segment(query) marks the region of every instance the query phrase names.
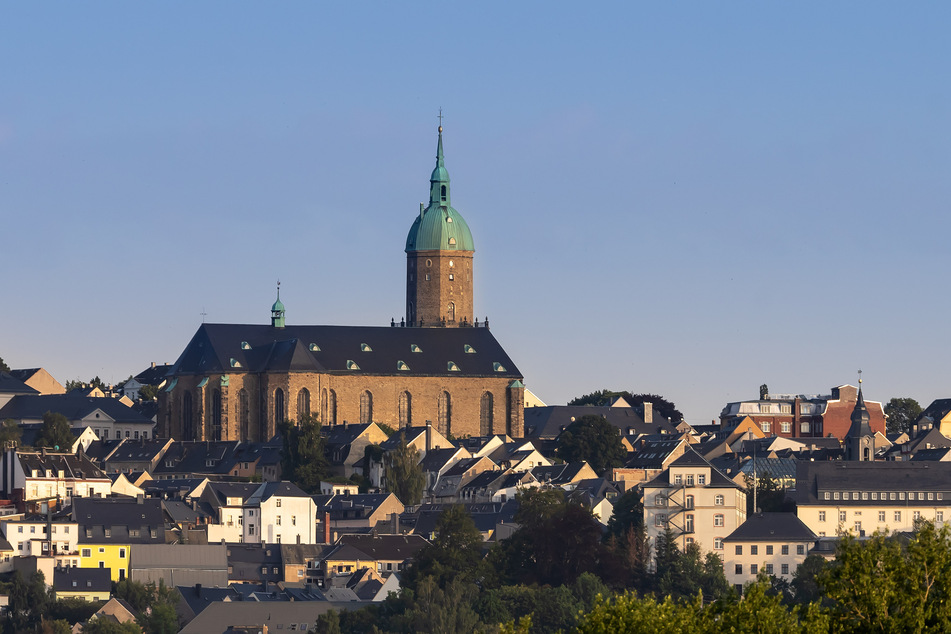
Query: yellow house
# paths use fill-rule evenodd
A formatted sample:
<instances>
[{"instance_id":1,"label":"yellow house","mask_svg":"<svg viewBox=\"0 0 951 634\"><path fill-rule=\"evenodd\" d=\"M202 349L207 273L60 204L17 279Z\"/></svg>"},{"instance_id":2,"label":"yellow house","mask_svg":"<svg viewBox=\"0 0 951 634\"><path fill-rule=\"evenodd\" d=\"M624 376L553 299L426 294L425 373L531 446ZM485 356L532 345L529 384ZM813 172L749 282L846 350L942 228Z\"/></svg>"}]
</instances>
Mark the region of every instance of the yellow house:
<instances>
[{"instance_id":1,"label":"yellow house","mask_svg":"<svg viewBox=\"0 0 951 634\"><path fill-rule=\"evenodd\" d=\"M130 554L131 546L127 544L100 543L98 544L82 543L79 547L80 556L79 567L85 569L103 568L110 570L111 581L117 582L129 578L130 568Z\"/></svg>"}]
</instances>

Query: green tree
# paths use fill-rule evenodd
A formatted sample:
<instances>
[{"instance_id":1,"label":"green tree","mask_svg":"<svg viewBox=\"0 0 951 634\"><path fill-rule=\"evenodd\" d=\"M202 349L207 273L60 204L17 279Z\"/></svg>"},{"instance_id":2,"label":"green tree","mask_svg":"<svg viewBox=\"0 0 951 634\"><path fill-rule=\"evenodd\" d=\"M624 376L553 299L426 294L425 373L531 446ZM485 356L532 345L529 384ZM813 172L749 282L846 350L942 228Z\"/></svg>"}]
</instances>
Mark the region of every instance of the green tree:
<instances>
[{"instance_id":1,"label":"green tree","mask_svg":"<svg viewBox=\"0 0 951 634\"><path fill-rule=\"evenodd\" d=\"M22 435L22 430L15 420L11 419L5 419L0 427L0 448L5 447L7 442L11 441L15 442L19 445Z\"/></svg>"},{"instance_id":2,"label":"green tree","mask_svg":"<svg viewBox=\"0 0 951 634\"><path fill-rule=\"evenodd\" d=\"M146 610L150 607L152 600L152 591L144 584L127 578L113 584L112 594L117 598L124 600L132 607L135 612L142 612Z\"/></svg>"},{"instance_id":3,"label":"green tree","mask_svg":"<svg viewBox=\"0 0 951 634\"><path fill-rule=\"evenodd\" d=\"M609 533L617 538L624 537L630 528L644 530L643 522L644 514L642 497L636 488L624 493L614 501L613 511L607 527Z\"/></svg>"},{"instance_id":4,"label":"green tree","mask_svg":"<svg viewBox=\"0 0 951 634\"><path fill-rule=\"evenodd\" d=\"M919 417L922 412L922 408L916 400L912 398L899 398L895 397L890 399L884 408L884 412L887 418L886 427L887 434L893 434L911 431L911 427L915 420Z\"/></svg>"},{"instance_id":5,"label":"green tree","mask_svg":"<svg viewBox=\"0 0 951 634\"><path fill-rule=\"evenodd\" d=\"M641 407L645 401L652 403L654 412L675 424L683 420L683 415L672 402L659 395L651 394L635 394L629 391L615 391L603 389L571 400L567 405L574 406L581 405L604 406L609 404L614 398L621 396L633 407Z\"/></svg>"},{"instance_id":6,"label":"green tree","mask_svg":"<svg viewBox=\"0 0 951 634\"><path fill-rule=\"evenodd\" d=\"M414 631L435 634L454 634L458 632L473 632L480 621L472 606L479 590L474 584L457 577L448 582L444 588L440 588L435 578L427 576L421 579L416 590L415 607L406 613Z\"/></svg>"},{"instance_id":7,"label":"green tree","mask_svg":"<svg viewBox=\"0 0 951 634\"><path fill-rule=\"evenodd\" d=\"M283 477L293 482L305 491L311 493L319 491L320 481L328 476L328 466L324 450L325 440L321 433L321 425L313 415L303 415L297 425L291 421L285 421L278 427L283 438L282 461L282 469Z\"/></svg>"},{"instance_id":8,"label":"green tree","mask_svg":"<svg viewBox=\"0 0 951 634\"><path fill-rule=\"evenodd\" d=\"M36 444L37 447L47 447L62 451L70 451L72 446L76 439L72 432L67 418L63 414L51 412L46 412L43 417L43 422L37 437Z\"/></svg>"},{"instance_id":9,"label":"green tree","mask_svg":"<svg viewBox=\"0 0 951 634\"><path fill-rule=\"evenodd\" d=\"M153 400L158 397L159 392L159 388L155 386L149 385L143 385L139 390L139 399L143 401L149 401Z\"/></svg>"},{"instance_id":10,"label":"green tree","mask_svg":"<svg viewBox=\"0 0 951 634\"><path fill-rule=\"evenodd\" d=\"M465 581L482 579L483 571L482 536L472 519L463 506L455 505L443 511L436 523L435 530L436 535L432 542L420 550L414 563L409 567L403 585L415 590L425 576L433 577L439 587L444 588L451 580L458 579Z\"/></svg>"},{"instance_id":11,"label":"green tree","mask_svg":"<svg viewBox=\"0 0 951 634\"><path fill-rule=\"evenodd\" d=\"M802 562L794 573L791 585L794 603L803 606L821 603L824 598L822 589L819 584L819 579L830 564L823 556L816 554L811 554Z\"/></svg>"},{"instance_id":12,"label":"green tree","mask_svg":"<svg viewBox=\"0 0 951 634\"><path fill-rule=\"evenodd\" d=\"M787 499L786 490L773 478L767 474L763 474L756 479L758 484L755 499L758 509L754 509L753 478L747 474L746 478L747 515L764 512L795 512L795 502Z\"/></svg>"},{"instance_id":13,"label":"green tree","mask_svg":"<svg viewBox=\"0 0 951 634\"><path fill-rule=\"evenodd\" d=\"M164 580L160 580L159 584L149 583L146 587L149 594L149 606L145 612L141 613L137 619L138 624L146 634L175 634L180 630L176 608L177 601L174 589L165 586Z\"/></svg>"},{"instance_id":14,"label":"green tree","mask_svg":"<svg viewBox=\"0 0 951 634\"><path fill-rule=\"evenodd\" d=\"M657 538L655 545L655 559L656 569L652 583L653 588L658 595L685 599L689 599L701 594L705 601L713 601L729 595L731 591L723 571L722 561L716 554L708 553L704 556L696 543L690 543L682 552L676 545L674 536L669 529Z\"/></svg>"},{"instance_id":15,"label":"green tree","mask_svg":"<svg viewBox=\"0 0 951 634\"><path fill-rule=\"evenodd\" d=\"M612 468L622 466L627 455L627 451L622 443L620 431L606 420L603 416L585 415L572 422L558 437L556 453L559 458L567 462L586 461L599 476Z\"/></svg>"},{"instance_id":16,"label":"green tree","mask_svg":"<svg viewBox=\"0 0 951 634\"><path fill-rule=\"evenodd\" d=\"M700 631L699 617L703 606L697 602L688 605L667 596L661 603L649 597L642 600L632 593L625 593L612 598L604 597L600 598L593 610L581 616L579 622L574 631L579 634L615 634L621 632L628 634L694 633Z\"/></svg>"},{"instance_id":17,"label":"green tree","mask_svg":"<svg viewBox=\"0 0 951 634\"><path fill-rule=\"evenodd\" d=\"M142 634L143 630L134 622L119 623L113 620L106 618L98 618L84 624L82 630L83 634Z\"/></svg>"},{"instance_id":18,"label":"green tree","mask_svg":"<svg viewBox=\"0 0 951 634\"><path fill-rule=\"evenodd\" d=\"M52 602L46 615L47 618L55 620L60 619L70 623L85 622L103 606L105 602L92 602L77 598L64 598Z\"/></svg>"},{"instance_id":19,"label":"green tree","mask_svg":"<svg viewBox=\"0 0 951 634\"><path fill-rule=\"evenodd\" d=\"M420 464L419 453L416 448L406 443L406 435L402 434L397 448L389 453L385 459L385 474L388 491L392 492L405 505L414 506L420 503L426 481L426 477Z\"/></svg>"},{"instance_id":20,"label":"green tree","mask_svg":"<svg viewBox=\"0 0 951 634\"><path fill-rule=\"evenodd\" d=\"M768 385L764 383L760 386L759 390L760 394L760 400L764 400L768 399L769 395L769 390Z\"/></svg>"},{"instance_id":21,"label":"green tree","mask_svg":"<svg viewBox=\"0 0 951 634\"><path fill-rule=\"evenodd\" d=\"M0 372L10 372L11 368L4 362L2 358L0 358Z\"/></svg>"},{"instance_id":22,"label":"green tree","mask_svg":"<svg viewBox=\"0 0 951 634\"><path fill-rule=\"evenodd\" d=\"M748 584L741 599L716 602L705 609L701 618L700 629L709 632L753 632L765 630L773 634L795 634L801 631L796 609L787 609L782 603L780 597L769 592L770 584L769 578L762 573L753 584Z\"/></svg>"}]
</instances>

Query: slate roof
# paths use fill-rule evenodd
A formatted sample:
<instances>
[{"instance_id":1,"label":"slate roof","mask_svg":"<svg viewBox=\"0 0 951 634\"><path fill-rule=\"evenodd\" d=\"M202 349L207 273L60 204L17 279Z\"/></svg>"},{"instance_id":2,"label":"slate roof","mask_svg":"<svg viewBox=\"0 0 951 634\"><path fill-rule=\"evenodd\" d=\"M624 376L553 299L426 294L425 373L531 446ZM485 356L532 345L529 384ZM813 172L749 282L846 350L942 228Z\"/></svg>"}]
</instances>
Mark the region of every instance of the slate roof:
<instances>
[{"instance_id":1,"label":"slate roof","mask_svg":"<svg viewBox=\"0 0 951 634\"><path fill-rule=\"evenodd\" d=\"M240 597L239 593L231 587L210 587L190 585L186 586L178 585L176 588L193 614L197 615L210 605L225 602L237 601Z\"/></svg>"},{"instance_id":2,"label":"slate roof","mask_svg":"<svg viewBox=\"0 0 951 634\"><path fill-rule=\"evenodd\" d=\"M46 412L54 412L62 414L71 422L79 420L93 413L98 409L117 422L125 424L134 424L153 425L152 421L115 398L106 397L96 398L68 393L66 394L50 394L46 395L30 394L16 396L0 409L0 419L11 418L17 420L40 420Z\"/></svg>"},{"instance_id":3,"label":"slate roof","mask_svg":"<svg viewBox=\"0 0 951 634\"><path fill-rule=\"evenodd\" d=\"M817 535L802 522L795 513L761 513L751 515L725 539L729 541L814 541L818 539Z\"/></svg>"},{"instance_id":4,"label":"slate roof","mask_svg":"<svg viewBox=\"0 0 951 634\"><path fill-rule=\"evenodd\" d=\"M872 504L893 506L906 506L917 503L932 506L948 506L951 502L951 462L937 462L829 461L823 462L797 461L796 490L797 504L857 506ZM857 499L824 500L824 491L858 493L864 492L889 493L933 493L936 499L916 501L901 499L897 494L895 500L879 500L874 501Z\"/></svg>"},{"instance_id":5,"label":"slate roof","mask_svg":"<svg viewBox=\"0 0 951 634\"><path fill-rule=\"evenodd\" d=\"M671 438L667 437L659 440L651 440L643 442L638 442L635 446L634 451L629 460L625 463L625 467L632 468L655 469L659 469L663 468L663 463L670 455L674 451L684 443L683 439L679 437Z\"/></svg>"},{"instance_id":6,"label":"slate roof","mask_svg":"<svg viewBox=\"0 0 951 634\"><path fill-rule=\"evenodd\" d=\"M497 524L514 523L514 516L518 509L518 502L514 499L501 503L470 503L462 505L471 518L480 532L487 533L495 530ZM423 536L435 533L435 527L441 514L450 507L457 506L457 504L423 504L416 515L414 533Z\"/></svg>"},{"instance_id":7,"label":"slate roof","mask_svg":"<svg viewBox=\"0 0 951 634\"><path fill-rule=\"evenodd\" d=\"M155 468L153 474L157 479L161 476L197 473L227 475L235 462L235 455L240 443L236 441L177 441L172 443L161 460Z\"/></svg>"},{"instance_id":8,"label":"slate roof","mask_svg":"<svg viewBox=\"0 0 951 634\"><path fill-rule=\"evenodd\" d=\"M190 505L178 500L162 500L162 506L169 518L176 524L196 524L201 520L208 517L208 514L201 510L196 510Z\"/></svg>"},{"instance_id":9,"label":"slate roof","mask_svg":"<svg viewBox=\"0 0 951 634\"><path fill-rule=\"evenodd\" d=\"M386 534L368 535L346 534L339 537L338 544L351 546L368 555L375 560L393 560L404 561L414 558L419 551L429 543L426 539L419 535L404 535Z\"/></svg>"},{"instance_id":10,"label":"slate roof","mask_svg":"<svg viewBox=\"0 0 951 634\"><path fill-rule=\"evenodd\" d=\"M425 456L419 464L424 472L436 472L445 467L447 463L461 451L455 447L450 448L434 449L427 451Z\"/></svg>"},{"instance_id":11,"label":"slate roof","mask_svg":"<svg viewBox=\"0 0 951 634\"><path fill-rule=\"evenodd\" d=\"M150 496L159 496L164 498L169 496L176 497L183 497L189 494L206 481L206 478L185 478L181 479L166 479L160 480L156 479L150 480L142 484L141 488Z\"/></svg>"},{"instance_id":12,"label":"slate roof","mask_svg":"<svg viewBox=\"0 0 951 634\"><path fill-rule=\"evenodd\" d=\"M206 490L210 490L216 497L220 505L226 506L228 497L236 497L241 499L243 503L247 502L262 485L259 483L223 482L212 481L208 483Z\"/></svg>"},{"instance_id":13,"label":"slate roof","mask_svg":"<svg viewBox=\"0 0 951 634\"><path fill-rule=\"evenodd\" d=\"M0 393L23 395L34 395L39 394L38 390L26 385L23 381L12 374L7 372L0 372Z\"/></svg>"},{"instance_id":14,"label":"slate roof","mask_svg":"<svg viewBox=\"0 0 951 634\"><path fill-rule=\"evenodd\" d=\"M711 476L709 482L703 486L717 488L742 488L734 482L696 452L692 448L688 447L684 454L676 459L671 465L650 482L648 486L655 484L671 484L670 472L671 468L678 467L693 466L697 467L704 466L709 466L711 469Z\"/></svg>"},{"instance_id":15,"label":"slate roof","mask_svg":"<svg viewBox=\"0 0 951 634\"><path fill-rule=\"evenodd\" d=\"M324 544L280 544L281 557L284 565L303 565L310 561L321 559L324 552L329 552L332 547Z\"/></svg>"},{"instance_id":16,"label":"slate roof","mask_svg":"<svg viewBox=\"0 0 951 634\"><path fill-rule=\"evenodd\" d=\"M277 328L267 325L228 324L202 324L170 371L169 375L205 375L213 373L264 372L314 372L349 374L427 376L483 376L522 377L515 365L496 340L488 328L408 328L352 326L289 326ZM410 369L398 371L398 361L404 361ZM449 361L455 362L460 371L449 371ZM359 365L359 370L347 369L350 361ZM506 371L496 371L494 363L502 364ZM466 344L478 352L465 353ZM420 352L413 352L410 346L417 346Z\"/></svg>"},{"instance_id":17,"label":"slate roof","mask_svg":"<svg viewBox=\"0 0 951 634\"><path fill-rule=\"evenodd\" d=\"M588 415L604 416L610 424L618 428L622 436L628 437L665 432L671 434L677 433L677 429L655 411L653 423L646 423L636 409L627 407L591 406L546 406L525 408L524 413L525 433L528 438L555 438L576 419Z\"/></svg>"},{"instance_id":18,"label":"slate roof","mask_svg":"<svg viewBox=\"0 0 951 634\"><path fill-rule=\"evenodd\" d=\"M165 544L165 523L161 500L153 499L109 498L73 498L72 517L80 526L79 543L100 543ZM140 532L136 538L131 532L136 530ZM111 533L106 537L106 529ZM156 537L151 537L154 530Z\"/></svg>"},{"instance_id":19,"label":"slate roof","mask_svg":"<svg viewBox=\"0 0 951 634\"><path fill-rule=\"evenodd\" d=\"M90 568L69 567L65 568L55 568L53 574L53 587L58 592L102 592L111 593L112 584L111 577L111 569L105 568Z\"/></svg>"},{"instance_id":20,"label":"slate roof","mask_svg":"<svg viewBox=\"0 0 951 634\"><path fill-rule=\"evenodd\" d=\"M144 385L148 385L157 386L165 379L166 375L173 366L170 364L166 364L160 365L156 364L155 366L151 366L145 370L134 376L135 380Z\"/></svg>"},{"instance_id":21,"label":"slate roof","mask_svg":"<svg viewBox=\"0 0 951 634\"><path fill-rule=\"evenodd\" d=\"M66 479L91 479L108 480L107 476L93 462L83 455L49 452L44 456L42 452L20 451L16 453L27 478L32 477L32 470L38 470L38 477L58 477L58 472L62 470ZM52 470L52 476L47 475Z\"/></svg>"},{"instance_id":22,"label":"slate roof","mask_svg":"<svg viewBox=\"0 0 951 634\"><path fill-rule=\"evenodd\" d=\"M268 500L272 497L293 497L308 498L312 497L294 484L287 481L276 482L258 483L257 488L252 496L248 499L248 503L252 505L261 503Z\"/></svg>"}]
</instances>

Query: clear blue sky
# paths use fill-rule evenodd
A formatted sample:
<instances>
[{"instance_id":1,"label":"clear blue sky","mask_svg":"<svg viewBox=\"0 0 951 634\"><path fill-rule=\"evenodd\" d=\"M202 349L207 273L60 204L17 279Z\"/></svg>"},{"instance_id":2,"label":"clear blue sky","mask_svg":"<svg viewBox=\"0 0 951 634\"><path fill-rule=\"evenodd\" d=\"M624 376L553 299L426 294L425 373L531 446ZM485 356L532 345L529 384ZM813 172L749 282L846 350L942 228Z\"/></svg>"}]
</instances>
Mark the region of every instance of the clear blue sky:
<instances>
[{"instance_id":1,"label":"clear blue sky","mask_svg":"<svg viewBox=\"0 0 951 634\"><path fill-rule=\"evenodd\" d=\"M884 2L431 3L227 2L4 3L0 9L0 199L4 269L0 318L0 355L13 367L45 366L59 380L97 376L115 383L155 362L173 362L202 321L265 323L279 277L289 323L385 325L404 311L404 235L428 192L439 106L445 110L445 147L455 206L469 222L476 244L476 305L540 398L554 404L602 387L659 393L676 402L692 423L713 420L727 401L755 397L765 381L774 392L824 392L863 373L868 399L912 396L923 403L951 395L948 377L951 166L951 4Z\"/></svg>"}]
</instances>

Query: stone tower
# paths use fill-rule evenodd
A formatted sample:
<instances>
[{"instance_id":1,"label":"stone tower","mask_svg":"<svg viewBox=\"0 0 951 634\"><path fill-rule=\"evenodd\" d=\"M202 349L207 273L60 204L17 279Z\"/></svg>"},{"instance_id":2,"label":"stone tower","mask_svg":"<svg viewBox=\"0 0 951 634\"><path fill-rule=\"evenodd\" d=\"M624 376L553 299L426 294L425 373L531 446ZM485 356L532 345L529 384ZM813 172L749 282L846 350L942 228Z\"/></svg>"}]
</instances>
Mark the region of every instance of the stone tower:
<instances>
[{"instance_id":1,"label":"stone tower","mask_svg":"<svg viewBox=\"0 0 951 634\"><path fill-rule=\"evenodd\" d=\"M406 326L436 327L440 326L451 327L473 325L473 262L474 246L470 230L460 213L451 206L449 174L444 165L442 126L439 126L436 165L430 179L430 198L428 206L420 204L420 213L410 229L406 242L407 265L406 276Z\"/></svg>"},{"instance_id":2,"label":"stone tower","mask_svg":"<svg viewBox=\"0 0 951 634\"><path fill-rule=\"evenodd\" d=\"M846 460L855 461L873 461L875 457L875 438L869 424L870 416L864 400L860 378L858 396L851 417L851 425L845 437L845 453Z\"/></svg>"}]
</instances>

